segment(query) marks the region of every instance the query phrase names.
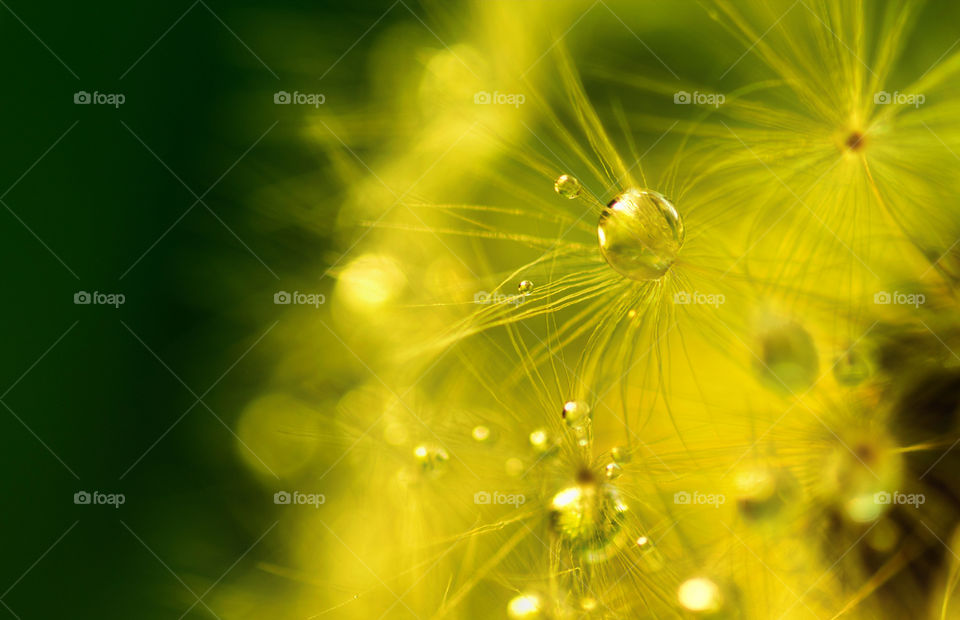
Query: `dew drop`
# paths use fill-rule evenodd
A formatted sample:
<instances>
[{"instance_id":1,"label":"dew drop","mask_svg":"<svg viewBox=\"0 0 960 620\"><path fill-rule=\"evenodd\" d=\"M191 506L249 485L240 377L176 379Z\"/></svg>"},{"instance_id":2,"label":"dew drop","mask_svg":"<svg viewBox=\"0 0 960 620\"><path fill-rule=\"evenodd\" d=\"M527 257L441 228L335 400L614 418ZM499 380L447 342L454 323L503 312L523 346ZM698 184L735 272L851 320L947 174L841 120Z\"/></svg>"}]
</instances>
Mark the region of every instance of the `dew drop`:
<instances>
[{"instance_id":1,"label":"dew drop","mask_svg":"<svg viewBox=\"0 0 960 620\"><path fill-rule=\"evenodd\" d=\"M757 361L756 368L763 381L770 387L779 391L798 393L810 387L817 380L819 367L818 353L812 337L807 330L794 321L769 330L761 337L762 362Z\"/></svg>"},{"instance_id":2,"label":"dew drop","mask_svg":"<svg viewBox=\"0 0 960 620\"><path fill-rule=\"evenodd\" d=\"M740 471L734 477L733 482L736 493L737 508L742 516L746 519L754 521L770 520L784 513L787 507L792 504L800 491L800 485L788 470L765 467L755 467Z\"/></svg>"},{"instance_id":3,"label":"dew drop","mask_svg":"<svg viewBox=\"0 0 960 620\"><path fill-rule=\"evenodd\" d=\"M491 433L490 428L484 425L477 425L471 430L471 435L475 441L483 443L489 441L491 438Z\"/></svg>"},{"instance_id":4,"label":"dew drop","mask_svg":"<svg viewBox=\"0 0 960 620\"><path fill-rule=\"evenodd\" d=\"M556 179L554 187L557 194L566 199L573 199L580 195L582 185L578 179L570 175L562 174Z\"/></svg>"},{"instance_id":5,"label":"dew drop","mask_svg":"<svg viewBox=\"0 0 960 620\"><path fill-rule=\"evenodd\" d=\"M575 429L582 428L586 426L590 423L592 416L591 408L586 402L573 400L565 403L562 412L562 416L568 426Z\"/></svg>"},{"instance_id":6,"label":"dew drop","mask_svg":"<svg viewBox=\"0 0 960 620\"><path fill-rule=\"evenodd\" d=\"M622 473L622 468L618 463L612 462L606 465L604 469L607 479L613 480L619 477Z\"/></svg>"},{"instance_id":7,"label":"dew drop","mask_svg":"<svg viewBox=\"0 0 960 620\"><path fill-rule=\"evenodd\" d=\"M678 600L685 609L697 613L712 613L718 611L722 604L722 595L719 587L711 580L705 577L696 577L683 582L678 589Z\"/></svg>"},{"instance_id":8,"label":"dew drop","mask_svg":"<svg viewBox=\"0 0 960 620\"><path fill-rule=\"evenodd\" d=\"M611 449L611 458L613 462L622 465L631 462L632 458L632 454L628 448L621 446L616 446Z\"/></svg>"},{"instance_id":9,"label":"dew drop","mask_svg":"<svg viewBox=\"0 0 960 620\"><path fill-rule=\"evenodd\" d=\"M509 618L516 620L535 618L540 617L543 605L540 596L535 593L521 593L509 601L507 610Z\"/></svg>"},{"instance_id":10,"label":"dew drop","mask_svg":"<svg viewBox=\"0 0 960 620\"><path fill-rule=\"evenodd\" d=\"M565 488L554 495L550 504L551 524L556 533L588 562L597 563L612 557L618 550L624 538L625 532L623 526L628 508L620 498L619 492L614 486L593 480L591 472L585 472L584 478L576 485Z\"/></svg>"},{"instance_id":11,"label":"dew drop","mask_svg":"<svg viewBox=\"0 0 960 620\"><path fill-rule=\"evenodd\" d=\"M598 227L598 236L601 253L611 268L627 278L640 281L659 279L668 269L675 260L684 240L684 228L681 217L672 203L659 193L650 190L628 189L614 198L602 212Z\"/></svg>"},{"instance_id":12,"label":"dew drop","mask_svg":"<svg viewBox=\"0 0 960 620\"><path fill-rule=\"evenodd\" d=\"M445 449L439 447L425 444L420 444L414 450L414 456L420 464L423 471L430 474L438 474L443 471L446 464L449 460L449 456Z\"/></svg>"},{"instance_id":13,"label":"dew drop","mask_svg":"<svg viewBox=\"0 0 960 620\"><path fill-rule=\"evenodd\" d=\"M839 356L833 368L833 374L838 384L846 386L852 387L857 385L869 377L871 373L870 366L866 356L854 349L849 349Z\"/></svg>"},{"instance_id":14,"label":"dew drop","mask_svg":"<svg viewBox=\"0 0 960 620\"><path fill-rule=\"evenodd\" d=\"M533 282L529 280L524 280L519 283L518 288L519 293L524 295L529 294L533 290L534 286Z\"/></svg>"}]
</instances>

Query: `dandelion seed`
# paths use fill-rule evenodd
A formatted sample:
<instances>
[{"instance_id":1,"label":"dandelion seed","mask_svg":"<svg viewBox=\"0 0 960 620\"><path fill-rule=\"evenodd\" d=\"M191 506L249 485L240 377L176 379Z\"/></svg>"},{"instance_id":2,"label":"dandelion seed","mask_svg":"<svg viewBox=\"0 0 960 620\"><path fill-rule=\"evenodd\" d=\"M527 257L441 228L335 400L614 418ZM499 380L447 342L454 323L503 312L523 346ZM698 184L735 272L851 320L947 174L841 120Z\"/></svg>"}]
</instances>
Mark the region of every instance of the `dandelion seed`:
<instances>
[{"instance_id":1,"label":"dandelion seed","mask_svg":"<svg viewBox=\"0 0 960 620\"><path fill-rule=\"evenodd\" d=\"M628 189L612 200L600 216L598 235L601 252L609 265L616 271L627 278L640 281L659 279L673 263L684 241L684 227L680 216L673 204L661 194L648 190Z\"/></svg>"}]
</instances>

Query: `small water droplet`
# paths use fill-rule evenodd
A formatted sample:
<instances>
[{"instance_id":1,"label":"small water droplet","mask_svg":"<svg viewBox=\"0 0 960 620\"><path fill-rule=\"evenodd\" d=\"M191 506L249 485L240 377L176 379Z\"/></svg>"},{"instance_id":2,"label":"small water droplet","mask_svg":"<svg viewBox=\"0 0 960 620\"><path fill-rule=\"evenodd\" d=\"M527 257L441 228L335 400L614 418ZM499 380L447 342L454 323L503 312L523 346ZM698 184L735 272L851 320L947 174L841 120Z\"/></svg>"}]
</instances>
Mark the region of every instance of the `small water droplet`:
<instances>
[{"instance_id":1,"label":"small water droplet","mask_svg":"<svg viewBox=\"0 0 960 620\"><path fill-rule=\"evenodd\" d=\"M632 458L632 453L628 448L621 446L616 446L611 449L611 458L613 462L622 465L631 462Z\"/></svg>"},{"instance_id":2,"label":"small water droplet","mask_svg":"<svg viewBox=\"0 0 960 620\"><path fill-rule=\"evenodd\" d=\"M762 362L756 361L756 369L763 381L770 387L778 391L798 393L810 387L818 377L819 364L818 353L812 337L806 329L793 321L767 331L761 338Z\"/></svg>"},{"instance_id":3,"label":"small water droplet","mask_svg":"<svg viewBox=\"0 0 960 620\"><path fill-rule=\"evenodd\" d=\"M736 493L737 508L744 518L754 521L771 520L782 514L800 492L799 484L788 470L760 466L741 470L734 476L733 483Z\"/></svg>"},{"instance_id":4,"label":"small water droplet","mask_svg":"<svg viewBox=\"0 0 960 620\"><path fill-rule=\"evenodd\" d=\"M856 349L851 348L840 354L833 368L833 373L836 380L839 384L850 387L856 386L870 376L871 370L867 357Z\"/></svg>"},{"instance_id":5,"label":"small water droplet","mask_svg":"<svg viewBox=\"0 0 960 620\"><path fill-rule=\"evenodd\" d=\"M697 577L683 581L678 590L678 599L681 605L688 610L697 613L713 613L719 610L722 604L722 595L719 587L711 580L705 577Z\"/></svg>"},{"instance_id":6,"label":"small water droplet","mask_svg":"<svg viewBox=\"0 0 960 620\"><path fill-rule=\"evenodd\" d=\"M449 456L445 449L435 446L424 444L420 444L414 450L414 456L419 463L424 472L432 474L437 474L441 472L449 460Z\"/></svg>"},{"instance_id":7,"label":"small water droplet","mask_svg":"<svg viewBox=\"0 0 960 620\"><path fill-rule=\"evenodd\" d=\"M524 464L519 458L511 457L505 461L505 470L508 475L515 477L520 476L524 471Z\"/></svg>"},{"instance_id":8,"label":"small water droplet","mask_svg":"<svg viewBox=\"0 0 960 620\"><path fill-rule=\"evenodd\" d=\"M598 605L597 600L592 597L588 597L581 598L580 602L580 606L583 611L593 611L597 609Z\"/></svg>"},{"instance_id":9,"label":"small water droplet","mask_svg":"<svg viewBox=\"0 0 960 620\"><path fill-rule=\"evenodd\" d=\"M554 187L557 194L566 199L574 199L581 193L582 185L578 179L570 175L562 174L556 180Z\"/></svg>"},{"instance_id":10,"label":"small water droplet","mask_svg":"<svg viewBox=\"0 0 960 620\"><path fill-rule=\"evenodd\" d=\"M519 293L524 295L529 294L533 290L534 286L533 282L529 280L524 280L519 283L518 288Z\"/></svg>"},{"instance_id":11,"label":"small water droplet","mask_svg":"<svg viewBox=\"0 0 960 620\"><path fill-rule=\"evenodd\" d=\"M565 402L562 412L562 416L568 426L575 429L584 427L590 423L592 416L591 408L585 401L572 401Z\"/></svg>"},{"instance_id":12,"label":"small water droplet","mask_svg":"<svg viewBox=\"0 0 960 620\"><path fill-rule=\"evenodd\" d=\"M471 434L474 440L478 442L486 442L490 440L492 435L490 430L488 426L482 425L476 425L472 430Z\"/></svg>"},{"instance_id":13,"label":"small water droplet","mask_svg":"<svg viewBox=\"0 0 960 620\"><path fill-rule=\"evenodd\" d=\"M528 592L517 595L508 604L508 616L515 620L535 618L540 617L543 605L541 597L537 594Z\"/></svg>"},{"instance_id":14,"label":"small water droplet","mask_svg":"<svg viewBox=\"0 0 960 620\"><path fill-rule=\"evenodd\" d=\"M609 265L620 274L633 280L643 281L659 279L668 269L675 260L684 240L684 228L681 217L672 203L659 193L650 190L628 189L613 199L601 214L598 227L598 236L601 253Z\"/></svg>"},{"instance_id":15,"label":"small water droplet","mask_svg":"<svg viewBox=\"0 0 960 620\"><path fill-rule=\"evenodd\" d=\"M613 480L619 477L622 473L622 468L618 463L612 462L606 465L604 470L606 476L608 480Z\"/></svg>"}]
</instances>

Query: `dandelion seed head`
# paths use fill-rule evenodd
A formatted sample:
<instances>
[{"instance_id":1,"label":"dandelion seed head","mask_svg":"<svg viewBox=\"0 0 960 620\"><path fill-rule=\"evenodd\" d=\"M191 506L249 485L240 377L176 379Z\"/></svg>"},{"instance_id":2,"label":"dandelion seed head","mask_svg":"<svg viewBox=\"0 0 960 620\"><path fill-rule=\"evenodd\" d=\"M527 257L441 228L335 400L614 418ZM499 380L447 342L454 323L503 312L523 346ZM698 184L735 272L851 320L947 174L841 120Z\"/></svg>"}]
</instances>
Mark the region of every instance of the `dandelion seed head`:
<instances>
[{"instance_id":1,"label":"dandelion seed head","mask_svg":"<svg viewBox=\"0 0 960 620\"><path fill-rule=\"evenodd\" d=\"M631 280L642 281L659 279L674 262L683 243L685 234L682 220L674 205L666 198L657 192L630 188L623 192L611 201L601 214L598 229L598 236L601 253L611 268Z\"/></svg>"}]
</instances>

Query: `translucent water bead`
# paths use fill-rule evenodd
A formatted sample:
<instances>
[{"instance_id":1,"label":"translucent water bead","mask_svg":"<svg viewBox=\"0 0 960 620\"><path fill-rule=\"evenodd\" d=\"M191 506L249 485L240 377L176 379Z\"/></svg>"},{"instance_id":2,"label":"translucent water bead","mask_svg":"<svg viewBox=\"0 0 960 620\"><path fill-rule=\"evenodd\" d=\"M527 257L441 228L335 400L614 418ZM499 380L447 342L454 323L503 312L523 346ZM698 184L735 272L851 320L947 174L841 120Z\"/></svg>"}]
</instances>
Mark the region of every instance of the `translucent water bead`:
<instances>
[{"instance_id":1,"label":"translucent water bead","mask_svg":"<svg viewBox=\"0 0 960 620\"><path fill-rule=\"evenodd\" d=\"M657 192L630 188L626 190L613 199L601 214L598 227L598 236L601 253L609 265L620 274L633 280L642 281L659 279L669 268L675 260L684 240L684 227L679 213L669 200Z\"/></svg>"}]
</instances>

